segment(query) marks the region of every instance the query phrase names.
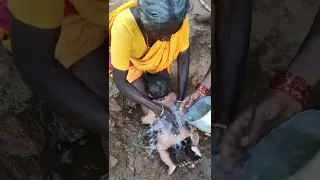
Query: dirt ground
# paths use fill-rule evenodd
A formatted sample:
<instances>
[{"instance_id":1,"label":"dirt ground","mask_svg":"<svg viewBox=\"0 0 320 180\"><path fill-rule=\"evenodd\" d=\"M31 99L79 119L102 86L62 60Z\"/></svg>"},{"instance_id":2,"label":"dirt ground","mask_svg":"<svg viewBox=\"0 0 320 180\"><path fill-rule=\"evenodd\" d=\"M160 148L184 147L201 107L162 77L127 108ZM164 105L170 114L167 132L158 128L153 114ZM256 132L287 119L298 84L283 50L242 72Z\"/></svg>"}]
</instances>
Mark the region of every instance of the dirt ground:
<instances>
[{"instance_id":1,"label":"dirt ground","mask_svg":"<svg viewBox=\"0 0 320 180\"><path fill-rule=\"evenodd\" d=\"M71 123L65 118L49 108L36 98L23 83L9 55L1 50L0 55L0 177L4 180L68 180L73 179L77 180L98 179L106 172L107 163L97 136L93 135ZM247 73L246 84L240 104L241 108L265 94L269 81L273 74L274 70L286 67L300 46L311 25L320 1L316 0L256 0L253 15L252 33L250 49L247 66ZM203 155L202 161L193 169L183 168L179 169L170 177L161 171L162 164L157 157L153 159L147 159L145 146L145 142L142 137L145 127L140 122L141 113L138 107L121 95L110 79L110 143L111 167L110 179L119 180L135 179L139 180L150 179L224 179L221 174L214 172L211 176L210 142L201 135L200 149ZM191 60L190 79L188 89L192 89L196 83L202 79L210 63L211 55L211 38L211 29L209 25L200 25L193 22L192 17L194 13L203 14L207 13L200 5L198 1L193 1L194 7L191 13ZM320 108L320 88L317 86L307 108ZM126 0L110 0L110 10L116 8ZM173 77L176 81L176 66L173 66Z\"/></svg>"}]
</instances>

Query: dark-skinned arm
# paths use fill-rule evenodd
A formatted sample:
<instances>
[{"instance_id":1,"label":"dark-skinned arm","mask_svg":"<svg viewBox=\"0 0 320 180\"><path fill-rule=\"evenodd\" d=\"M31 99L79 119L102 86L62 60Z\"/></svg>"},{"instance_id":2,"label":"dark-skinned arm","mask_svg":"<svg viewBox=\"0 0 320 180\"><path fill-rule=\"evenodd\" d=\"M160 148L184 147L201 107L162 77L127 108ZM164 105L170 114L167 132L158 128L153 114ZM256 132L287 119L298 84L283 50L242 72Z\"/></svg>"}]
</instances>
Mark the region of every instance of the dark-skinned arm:
<instances>
[{"instance_id":1,"label":"dark-skinned arm","mask_svg":"<svg viewBox=\"0 0 320 180\"><path fill-rule=\"evenodd\" d=\"M60 32L60 28L52 29L41 29L22 23L10 14L10 29L13 57L14 61L20 72L20 74L23 80L33 92L46 101L52 107L63 112L86 127L88 127L92 130L108 137L109 130L108 121L108 107L107 103L101 102L99 98L84 86L75 78L67 72L64 68L54 57L55 48Z\"/></svg>"},{"instance_id":2,"label":"dark-skinned arm","mask_svg":"<svg viewBox=\"0 0 320 180\"><path fill-rule=\"evenodd\" d=\"M113 67L112 71L113 75L114 82L117 88L128 97L136 101L136 102L145 106L156 114L158 115L161 114L162 110L162 107L159 105L155 103L141 93L131 84L126 80L127 75L128 71L122 71L117 69Z\"/></svg>"},{"instance_id":3,"label":"dark-skinned arm","mask_svg":"<svg viewBox=\"0 0 320 180\"><path fill-rule=\"evenodd\" d=\"M245 62L248 53L251 29L252 0L216 0L215 11L215 28L216 32L215 37L216 44L217 74L216 87L215 118L216 123L228 125L234 120L237 110L237 106L243 87L245 72Z\"/></svg>"},{"instance_id":4,"label":"dark-skinned arm","mask_svg":"<svg viewBox=\"0 0 320 180\"><path fill-rule=\"evenodd\" d=\"M211 74L211 63L210 66L204 78L201 82L201 84L208 88L209 90L211 87L211 77L212 79Z\"/></svg>"},{"instance_id":5,"label":"dark-skinned arm","mask_svg":"<svg viewBox=\"0 0 320 180\"><path fill-rule=\"evenodd\" d=\"M187 87L189 73L190 59L190 51L189 47L186 51L179 53L177 60L178 68L178 77L179 89L178 100L181 101L184 99L186 91L186 87Z\"/></svg>"},{"instance_id":6,"label":"dark-skinned arm","mask_svg":"<svg viewBox=\"0 0 320 180\"><path fill-rule=\"evenodd\" d=\"M311 86L315 86L318 81L319 83L320 79L320 58L319 60L320 54L319 48L320 46L320 6L314 20L314 22L309 32L300 48L295 57L291 63L289 68L289 72L301 77L307 81Z\"/></svg>"}]
</instances>

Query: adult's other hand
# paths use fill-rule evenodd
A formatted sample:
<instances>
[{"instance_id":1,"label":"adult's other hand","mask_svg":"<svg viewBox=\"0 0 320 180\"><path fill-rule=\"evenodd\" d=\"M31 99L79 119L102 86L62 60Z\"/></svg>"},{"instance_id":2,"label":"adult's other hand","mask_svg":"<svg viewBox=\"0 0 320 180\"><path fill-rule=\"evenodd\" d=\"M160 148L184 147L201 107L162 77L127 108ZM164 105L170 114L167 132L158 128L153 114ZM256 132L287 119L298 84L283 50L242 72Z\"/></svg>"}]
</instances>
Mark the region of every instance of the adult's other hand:
<instances>
[{"instance_id":1,"label":"adult's other hand","mask_svg":"<svg viewBox=\"0 0 320 180\"><path fill-rule=\"evenodd\" d=\"M179 111L182 112L183 112L187 109L191 107L195 102L205 97L205 96L206 95L199 90L197 89L195 90L182 101L179 107Z\"/></svg>"},{"instance_id":2,"label":"adult's other hand","mask_svg":"<svg viewBox=\"0 0 320 180\"><path fill-rule=\"evenodd\" d=\"M255 144L259 141L261 137L265 135L273 128L286 120L296 113L302 110L302 105L297 101L287 94L281 91L277 90L270 90L269 94L261 101L255 106L253 105L248 108L242 112L223 134L221 144L221 151L222 165L224 169L230 169L234 168L235 164L235 155L241 153L241 151Z\"/></svg>"}]
</instances>

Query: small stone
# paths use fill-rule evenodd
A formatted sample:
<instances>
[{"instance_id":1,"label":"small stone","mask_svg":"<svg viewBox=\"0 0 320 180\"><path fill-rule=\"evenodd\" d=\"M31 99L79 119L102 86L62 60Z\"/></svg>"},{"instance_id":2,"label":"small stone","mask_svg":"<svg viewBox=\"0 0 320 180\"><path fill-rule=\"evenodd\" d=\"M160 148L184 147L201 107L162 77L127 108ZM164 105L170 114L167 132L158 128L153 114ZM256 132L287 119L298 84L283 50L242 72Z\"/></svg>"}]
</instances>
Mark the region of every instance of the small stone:
<instances>
[{"instance_id":1,"label":"small stone","mask_svg":"<svg viewBox=\"0 0 320 180\"><path fill-rule=\"evenodd\" d=\"M121 144L120 140L118 143L117 141L115 145L116 145L118 148Z\"/></svg>"},{"instance_id":2,"label":"small stone","mask_svg":"<svg viewBox=\"0 0 320 180\"><path fill-rule=\"evenodd\" d=\"M211 49L211 44L210 45L209 43L208 48Z\"/></svg>"},{"instance_id":3,"label":"small stone","mask_svg":"<svg viewBox=\"0 0 320 180\"><path fill-rule=\"evenodd\" d=\"M115 124L117 127L123 127L123 125L122 121L116 121Z\"/></svg>"},{"instance_id":4,"label":"small stone","mask_svg":"<svg viewBox=\"0 0 320 180\"><path fill-rule=\"evenodd\" d=\"M110 119L109 121L109 125L112 127L113 127L117 124L116 123L114 120Z\"/></svg>"},{"instance_id":5,"label":"small stone","mask_svg":"<svg viewBox=\"0 0 320 180\"><path fill-rule=\"evenodd\" d=\"M128 156L128 158L129 164L128 162L129 166L129 168L133 173L134 169L133 165L134 161L134 157L132 156Z\"/></svg>"},{"instance_id":6,"label":"small stone","mask_svg":"<svg viewBox=\"0 0 320 180\"><path fill-rule=\"evenodd\" d=\"M129 114L132 114L132 111L134 110L130 109L128 111Z\"/></svg>"},{"instance_id":7,"label":"small stone","mask_svg":"<svg viewBox=\"0 0 320 180\"><path fill-rule=\"evenodd\" d=\"M131 120L131 118L127 116L124 118L125 123L126 122L127 122Z\"/></svg>"},{"instance_id":8,"label":"small stone","mask_svg":"<svg viewBox=\"0 0 320 180\"><path fill-rule=\"evenodd\" d=\"M110 111L114 111L117 112L122 110L122 108L115 99L110 99L109 104L109 109Z\"/></svg>"},{"instance_id":9,"label":"small stone","mask_svg":"<svg viewBox=\"0 0 320 180\"><path fill-rule=\"evenodd\" d=\"M118 161L115 157L110 155L110 162L111 168L115 167L117 165Z\"/></svg>"},{"instance_id":10,"label":"small stone","mask_svg":"<svg viewBox=\"0 0 320 180\"><path fill-rule=\"evenodd\" d=\"M137 102L134 101L128 98L127 99L126 97L124 102L126 106L130 108L135 108L133 107L137 106Z\"/></svg>"}]
</instances>

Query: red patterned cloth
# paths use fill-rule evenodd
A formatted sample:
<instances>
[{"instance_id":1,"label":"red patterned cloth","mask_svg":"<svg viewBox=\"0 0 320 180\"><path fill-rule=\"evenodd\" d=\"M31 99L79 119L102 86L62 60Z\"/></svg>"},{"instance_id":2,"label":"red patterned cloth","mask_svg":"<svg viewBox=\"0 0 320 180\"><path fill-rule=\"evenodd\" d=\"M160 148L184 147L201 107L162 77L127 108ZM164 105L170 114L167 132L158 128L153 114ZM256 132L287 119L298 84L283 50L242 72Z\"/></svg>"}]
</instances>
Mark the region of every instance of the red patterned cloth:
<instances>
[{"instance_id":1,"label":"red patterned cloth","mask_svg":"<svg viewBox=\"0 0 320 180\"><path fill-rule=\"evenodd\" d=\"M65 0L65 16L73 15L74 14L78 14L77 10L75 8L69 0Z\"/></svg>"},{"instance_id":2,"label":"red patterned cloth","mask_svg":"<svg viewBox=\"0 0 320 180\"><path fill-rule=\"evenodd\" d=\"M6 30L10 29L9 28L8 15L9 15L8 11L9 13L7 6L7 0L0 0L0 27L1 27Z\"/></svg>"}]
</instances>

